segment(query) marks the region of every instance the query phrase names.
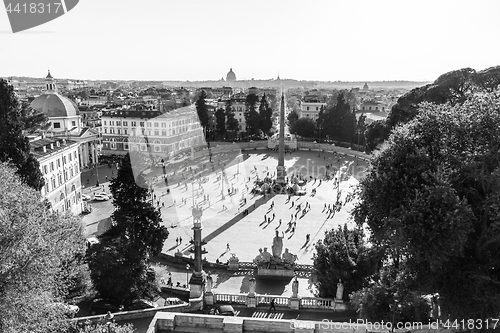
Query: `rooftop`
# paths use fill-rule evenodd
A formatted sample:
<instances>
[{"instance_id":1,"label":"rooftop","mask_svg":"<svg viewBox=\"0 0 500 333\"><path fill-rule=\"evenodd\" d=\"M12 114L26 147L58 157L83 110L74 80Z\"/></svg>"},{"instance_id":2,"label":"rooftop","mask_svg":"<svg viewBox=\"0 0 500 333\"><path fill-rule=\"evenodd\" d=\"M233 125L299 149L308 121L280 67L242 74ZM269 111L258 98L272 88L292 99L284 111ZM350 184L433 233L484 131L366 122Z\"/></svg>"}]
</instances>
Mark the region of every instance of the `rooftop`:
<instances>
[{"instance_id":1,"label":"rooftop","mask_svg":"<svg viewBox=\"0 0 500 333\"><path fill-rule=\"evenodd\" d=\"M30 147L33 154L35 158L40 159L53 153L59 151L63 150L77 143L76 141L69 140L57 138L39 138L41 139L36 139L30 142ZM43 150L45 146L45 151Z\"/></svg>"}]
</instances>

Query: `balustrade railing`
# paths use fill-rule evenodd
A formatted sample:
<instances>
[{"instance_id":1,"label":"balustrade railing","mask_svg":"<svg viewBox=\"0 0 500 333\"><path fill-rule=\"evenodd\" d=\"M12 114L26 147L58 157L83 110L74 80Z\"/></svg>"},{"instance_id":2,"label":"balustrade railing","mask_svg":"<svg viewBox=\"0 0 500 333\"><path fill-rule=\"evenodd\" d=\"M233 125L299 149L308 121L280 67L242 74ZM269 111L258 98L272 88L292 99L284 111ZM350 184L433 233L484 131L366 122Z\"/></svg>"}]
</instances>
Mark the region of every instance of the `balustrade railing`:
<instances>
[{"instance_id":1,"label":"balustrade railing","mask_svg":"<svg viewBox=\"0 0 500 333\"><path fill-rule=\"evenodd\" d=\"M335 302L333 299L321 298L307 297L305 297L300 299L300 308L309 309L335 309Z\"/></svg>"},{"instance_id":2,"label":"balustrade railing","mask_svg":"<svg viewBox=\"0 0 500 333\"><path fill-rule=\"evenodd\" d=\"M216 292L215 297L216 302L225 302L239 304L246 304L247 296L247 294L221 294L217 293Z\"/></svg>"}]
</instances>

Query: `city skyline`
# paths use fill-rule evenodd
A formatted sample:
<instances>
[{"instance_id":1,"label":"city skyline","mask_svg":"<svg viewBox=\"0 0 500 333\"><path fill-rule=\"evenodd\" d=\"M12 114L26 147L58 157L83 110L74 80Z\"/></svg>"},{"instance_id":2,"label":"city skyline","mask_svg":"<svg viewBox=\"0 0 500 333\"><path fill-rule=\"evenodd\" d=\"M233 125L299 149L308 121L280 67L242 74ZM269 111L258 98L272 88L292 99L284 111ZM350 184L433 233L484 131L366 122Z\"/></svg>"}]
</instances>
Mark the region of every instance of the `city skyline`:
<instances>
[{"instance_id":1,"label":"city skyline","mask_svg":"<svg viewBox=\"0 0 500 333\"><path fill-rule=\"evenodd\" d=\"M89 0L80 3L70 12L41 26L15 34L11 33L6 12L0 15L1 52L3 56L4 66L0 76L44 77L49 68L55 77L90 80L210 81L224 78L231 67L239 80L264 80L277 78L318 81L433 81L440 75L449 71L467 67L479 70L498 65L500 57L500 44L495 42L500 23L495 17L500 8L500 2L486 0L474 4L464 1L334 1L274 1L269 3L259 0L249 3L222 0L216 1L125 1L109 0L105 2Z\"/></svg>"}]
</instances>

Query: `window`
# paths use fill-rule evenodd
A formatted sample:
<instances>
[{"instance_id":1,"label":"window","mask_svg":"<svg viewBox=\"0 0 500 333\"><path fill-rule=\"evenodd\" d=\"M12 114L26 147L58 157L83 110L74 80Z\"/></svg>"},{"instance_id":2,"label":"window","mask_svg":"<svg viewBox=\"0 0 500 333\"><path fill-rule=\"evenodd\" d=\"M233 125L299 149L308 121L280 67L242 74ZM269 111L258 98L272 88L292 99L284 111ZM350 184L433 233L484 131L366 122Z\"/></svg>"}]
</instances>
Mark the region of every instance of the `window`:
<instances>
[{"instance_id":1,"label":"window","mask_svg":"<svg viewBox=\"0 0 500 333\"><path fill-rule=\"evenodd\" d=\"M119 129L117 129L117 134L121 134L121 130Z\"/></svg>"},{"instance_id":2,"label":"window","mask_svg":"<svg viewBox=\"0 0 500 333\"><path fill-rule=\"evenodd\" d=\"M140 126L143 127L144 127L144 122L140 122Z\"/></svg>"},{"instance_id":3,"label":"window","mask_svg":"<svg viewBox=\"0 0 500 333\"><path fill-rule=\"evenodd\" d=\"M104 128L104 133L107 134L107 128Z\"/></svg>"},{"instance_id":4,"label":"window","mask_svg":"<svg viewBox=\"0 0 500 333\"><path fill-rule=\"evenodd\" d=\"M163 123L162 121L161 126L162 128L166 128L166 123Z\"/></svg>"},{"instance_id":5,"label":"window","mask_svg":"<svg viewBox=\"0 0 500 333\"><path fill-rule=\"evenodd\" d=\"M154 127L159 127L159 123L157 122L155 122L154 125Z\"/></svg>"},{"instance_id":6,"label":"window","mask_svg":"<svg viewBox=\"0 0 500 333\"><path fill-rule=\"evenodd\" d=\"M66 156L64 156L62 157L63 161L63 164L66 164L67 163Z\"/></svg>"},{"instance_id":7,"label":"window","mask_svg":"<svg viewBox=\"0 0 500 333\"><path fill-rule=\"evenodd\" d=\"M150 135L151 137L151 130L149 130L147 132L149 137Z\"/></svg>"},{"instance_id":8,"label":"window","mask_svg":"<svg viewBox=\"0 0 500 333\"><path fill-rule=\"evenodd\" d=\"M128 143L124 143L124 150L129 150L129 146Z\"/></svg>"},{"instance_id":9,"label":"window","mask_svg":"<svg viewBox=\"0 0 500 333\"><path fill-rule=\"evenodd\" d=\"M151 123L149 122L147 122L146 125L147 127L151 127Z\"/></svg>"},{"instance_id":10,"label":"window","mask_svg":"<svg viewBox=\"0 0 500 333\"><path fill-rule=\"evenodd\" d=\"M72 179L74 175L73 170L74 169L70 168L70 176Z\"/></svg>"},{"instance_id":11,"label":"window","mask_svg":"<svg viewBox=\"0 0 500 333\"><path fill-rule=\"evenodd\" d=\"M76 161L77 156L77 152L75 150L74 153L74 157Z\"/></svg>"},{"instance_id":12,"label":"window","mask_svg":"<svg viewBox=\"0 0 500 333\"><path fill-rule=\"evenodd\" d=\"M309 107L307 107L306 110L309 111Z\"/></svg>"},{"instance_id":13,"label":"window","mask_svg":"<svg viewBox=\"0 0 500 333\"><path fill-rule=\"evenodd\" d=\"M75 175L78 174L79 169L78 171L78 165L75 165L74 170L75 168Z\"/></svg>"},{"instance_id":14,"label":"window","mask_svg":"<svg viewBox=\"0 0 500 333\"><path fill-rule=\"evenodd\" d=\"M60 159L57 159L56 164L57 164L57 168L60 168Z\"/></svg>"},{"instance_id":15,"label":"window","mask_svg":"<svg viewBox=\"0 0 500 333\"><path fill-rule=\"evenodd\" d=\"M52 162L50 162L50 170L51 172L54 171L54 163Z\"/></svg>"},{"instance_id":16,"label":"window","mask_svg":"<svg viewBox=\"0 0 500 333\"><path fill-rule=\"evenodd\" d=\"M371 106L370 105L369 110L371 110Z\"/></svg>"},{"instance_id":17,"label":"window","mask_svg":"<svg viewBox=\"0 0 500 333\"><path fill-rule=\"evenodd\" d=\"M162 132L161 130L162 136L166 136L167 135L167 131L166 130L162 130Z\"/></svg>"},{"instance_id":18,"label":"window","mask_svg":"<svg viewBox=\"0 0 500 333\"><path fill-rule=\"evenodd\" d=\"M121 126L121 121L116 121L116 125L119 126Z\"/></svg>"},{"instance_id":19,"label":"window","mask_svg":"<svg viewBox=\"0 0 500 333\"><path fill-rule=\"evenodd\" d=\"M49 191L49 185L47 181L46 182L44 187L45 189L45 193L46 195Z\"/></svg>"},{"instance_id":20,"label":"window","mask_svg":"<svg viewBox=\"0 0 500 333\"><path fill-rule=\"evenodd\" d=\"M155 136L159 136L159 130L154 130L154 134Z\"/></svg>"},{"instance_id":21,"label":"window","mask_svg":"<svg viewBox=\"0 0 500 333\"><path fill-rule=\"evenodd\" d=\"M55 178L52 178L51 181L53 190L54 188L55 190L56 186Z\"/></svg>"},{"instance_id":22,"label":"window","mask_svg":"<svg viewBox=\"0 0 500 333\"><path fill-rule=\"evenodd\" d=\"M114 128L110 128L110 134L114 134Z\"/></svg>"},{"instance_id":23,"label":"window","mask_svg":"<svg viewBox=\"0 0 500 333\"><path fill-rule=\"evenodd\" d=\"M54 128L61 128L60 123L58 122L54 122L53 125Z\"/></svg>"},{"instance_id":24,"label":"window","mask_svg":"<svg viewBox=\"0 0 500 333\"><path fill-rule=\"evenodd\" d=\"M131 124L131 126L135 127L136 125L136 121L132 121Z\"/></svg>"},{"instance_id":25,"label":"window","mask_svg":"<svg viewBox=\"0 0 500 333\"><path fill-rule=\"evenodd\" d=\"M74 192L76 189L75 185L73 184L71 188L71 192Z\"/></svg>"},{"instance_id":26,"label":"window","mask_svg":"<svg viewBox=\"0 0 500 333\"><path fill-rule=\"evenodd\" d=\"M106 120L104 120L104 125L108 125L106 123Z\"/></svg>"},{"instance_id":27,"label":"window","mask_svg":"<svg viewBox=\"0 0 500 333\"><path fill-rule=\"evenodd\" d=\"M319 107L316 107L316 111L320 110L319 109Z\"/></svg>"},{"instance_id":28,"label":"window","mask_svg":"<svg viewBox=\"0 0 500 333\"><path fill-rule=\"evenodd\" d=\"M127 135L128 133L127 129L124 129L124 134Z\"/></svg>"},{"instance_id":29,"label":"window","mask_svg":"<svg viewBox=\"0 0 500 333\"><path fill-rule=\"evenodd\" d=\"M72 126L76 126L76 122L74 121L71 122Z\"/></svg>"},{"instance_id":30,"label":"window","mask_svg":"<svg viewBox=\"0 0 500 333\"><path fill-rule=\"evenodd\" d=\"M68 173L66 169L64 172L64 179L66 182L69 178L68 177Z\"/></svg>"},{"instance_id":31,"label":"window","mask_svg":"<svg viewBox=\"0 0 500 333\"><path fill-rule=\"evenodd\" d=\"M58 176L58 185L61 185L63 183L62 180L62 176L60 173Z\"/></svg>"},{"instance_id":32,"label":"window","mask_svg":"<svg viewBox=\"0 0 500 333\"><path fill-rule=\"evenodd\" d=\"M110 126L114 126L114 121L110 121Z\"/></svg>"},{"instance_id":33,"label":"window","mask_svg":"<svg viewBox=\"0 0 500 333\"><path fill-rule=\"evenodd\" d=\"M47 165L43 165L43 171L45 175L46 173L47 175L48 171Z\"/></svg>"},{"instance_id":34,"label":"window","mask_svg":"<svg viewBox=\"0 0 500 333\"><path fill-rule=\"evenodd\" d=\"M128 122L127 121L123 121L123 126L128 126Z\"/></svg>"}]
</instances>

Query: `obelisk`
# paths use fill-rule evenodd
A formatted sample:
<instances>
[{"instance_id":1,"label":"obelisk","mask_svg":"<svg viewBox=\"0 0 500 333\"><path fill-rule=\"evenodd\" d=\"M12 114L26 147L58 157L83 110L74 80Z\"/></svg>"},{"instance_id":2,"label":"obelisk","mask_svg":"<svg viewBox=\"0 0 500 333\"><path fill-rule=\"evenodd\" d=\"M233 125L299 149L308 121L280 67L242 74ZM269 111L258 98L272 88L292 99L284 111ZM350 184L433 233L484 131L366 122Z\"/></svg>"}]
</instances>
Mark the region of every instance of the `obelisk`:
<instances>
[{"instance_id":1,"label":"obelisk","mask_svg":"<svg viewBox=\"0 0 500 333\"><path fill-rule=\"evenodd\" d=\"M279 141L279 150L277 172L277 177L276 182L281 185L283 185L286 183L285 179L286 173L284 165L284 161L285 145L284 141L285 137L284 128L285 108L284 95L282 91L280 111L280 118Z\"/></svg>"}]
</instances>

